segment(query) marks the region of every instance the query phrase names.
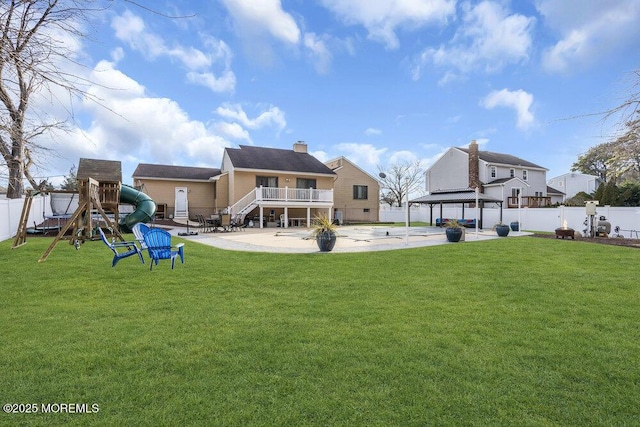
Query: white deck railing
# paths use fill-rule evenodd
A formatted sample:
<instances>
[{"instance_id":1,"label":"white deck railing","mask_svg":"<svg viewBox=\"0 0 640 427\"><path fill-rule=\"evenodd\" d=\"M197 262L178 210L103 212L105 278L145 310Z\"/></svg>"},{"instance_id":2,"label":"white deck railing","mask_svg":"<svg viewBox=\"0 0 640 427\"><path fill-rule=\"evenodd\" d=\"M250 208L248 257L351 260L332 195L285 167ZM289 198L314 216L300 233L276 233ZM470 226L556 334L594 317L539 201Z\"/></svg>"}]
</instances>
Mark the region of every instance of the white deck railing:
<instances>
[{"instance_id":1,"label":"white deck railing","mask_svg":"<svg viewBox=\"0 0 640 427\"><path fill-rule=\"evenodd\" d=\"M320 203L333 203L333 190L306 189L290 188L286 187L282 188L276 187L257 187L250 192L233 205L230 210L233 215L242 214L263 202L297 202Z\"/></svg>"},{"instance_id":2,"label":"white deck railing","mask_svg":"<svg viewBox=\"0 0 640 427\"><path fill-rule=\"evenodd\" d=\"M256 201L260 201L307 202L333 202L333 189L325 190L314 189L310 188L308 189L290 188L260 187L256 189Z\"/></svg>"}]
</instances>

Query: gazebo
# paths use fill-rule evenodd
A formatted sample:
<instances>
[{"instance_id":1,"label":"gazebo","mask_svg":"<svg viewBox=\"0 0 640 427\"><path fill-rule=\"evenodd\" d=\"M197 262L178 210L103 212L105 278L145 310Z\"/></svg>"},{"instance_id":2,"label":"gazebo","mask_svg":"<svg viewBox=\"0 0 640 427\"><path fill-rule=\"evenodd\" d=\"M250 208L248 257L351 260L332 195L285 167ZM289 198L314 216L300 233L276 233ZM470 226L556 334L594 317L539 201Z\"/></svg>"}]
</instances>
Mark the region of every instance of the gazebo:
<instances>
[{"instance_id":1,"label":"gazebo","mask_svg":"<svg viewBox=\"0 0 640 427\"><path fill-rule=\"evenodd\" d=\"M465 204L478 204L480 211L480 218L476 218L479 228L483 229L483 208L485 203L495 203L500 206L500 221L502 221L502 209L503 201L486 195L471 188L465 189L437 192L433 192L430 194L409 201L410 204L428 204L430 208L430 221L433 225L433 209L434 205L440 205L440 218L443 218L443 204L462 204L462 217L464 217Z\"/></svg>"}]
</instances>

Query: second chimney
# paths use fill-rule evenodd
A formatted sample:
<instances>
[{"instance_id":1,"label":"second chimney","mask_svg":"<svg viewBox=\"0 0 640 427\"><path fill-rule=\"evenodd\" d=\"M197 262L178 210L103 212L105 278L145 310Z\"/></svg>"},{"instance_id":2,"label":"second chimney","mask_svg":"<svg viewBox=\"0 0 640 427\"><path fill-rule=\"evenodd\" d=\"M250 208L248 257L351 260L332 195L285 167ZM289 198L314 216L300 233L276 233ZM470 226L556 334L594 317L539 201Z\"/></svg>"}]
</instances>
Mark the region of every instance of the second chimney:
<instances>
[{"instance_id":1,"label":"second chimney","mask_svg":"<svg viewBox=\"0 0 640 427\"><path fill-rule=\"evenodd\" d=\"M468 153L469 153L468 159L469 163L469 188L475 189L477 186L482 192L482 185L479 178L479 155L478 144L473 139L469 145Z\"/></svg>"}]
</instances>

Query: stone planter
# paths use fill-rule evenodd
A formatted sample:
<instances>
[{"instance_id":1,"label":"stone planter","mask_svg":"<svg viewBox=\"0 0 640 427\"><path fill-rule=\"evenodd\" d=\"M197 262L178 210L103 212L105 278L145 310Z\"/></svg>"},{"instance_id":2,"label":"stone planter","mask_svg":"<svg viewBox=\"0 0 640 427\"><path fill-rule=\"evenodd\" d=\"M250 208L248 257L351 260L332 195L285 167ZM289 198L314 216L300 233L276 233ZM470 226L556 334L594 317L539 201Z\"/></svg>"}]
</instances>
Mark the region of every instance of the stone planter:
<instances>
[{"instance_id":1,"label":"stone planter","mask_svg":"<svg viewBox=\"0 0 640 427\"><path fill-rule=\"evenodd\" d=\"M505 237L508 236L510 230L509 226L505 225L497 225L496 228L497 235L501 237Z\"/></svg>"},{"instance_id":2,"label":"stone planter","mask_svg":"<svg viewBox=\"0 0 640 427\"><path fill-rule=\"evenodd\" d=\"M459 242L462 236L463 232L464 231L460 228L446 228L446 233L447 241L452 242Z\"/></svg>"},{"instance_id":3,"label":"stone planter","mask_svg":"<svg viewBox=\"0 0 640 427\"><path fill-rule=\"evenodd\" d=\"M334 232L327 231L317 234L316 239L317 244L321 252L327 252L331 251L334 247L336 242L336 235Z\"/></svg>"}]
</instances>

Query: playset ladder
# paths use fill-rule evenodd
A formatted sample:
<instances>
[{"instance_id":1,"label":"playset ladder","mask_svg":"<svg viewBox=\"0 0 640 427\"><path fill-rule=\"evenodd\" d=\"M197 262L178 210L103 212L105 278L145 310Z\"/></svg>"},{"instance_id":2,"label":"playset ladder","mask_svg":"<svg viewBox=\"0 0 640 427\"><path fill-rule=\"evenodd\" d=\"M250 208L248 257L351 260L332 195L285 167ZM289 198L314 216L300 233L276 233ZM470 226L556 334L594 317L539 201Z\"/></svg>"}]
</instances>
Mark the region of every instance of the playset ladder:
<instances>
[{"instance_id":1,"label":"playset ladder","mask_svg":"<svg viewBox=\"0 0 640 427\"><path fill-rule=\"evenodd\" d=\"M23 207L16 236L13 243L12 250L26 244L26 240L27 224L32 203L33 197L37 192L34 194L29 190L27 192L27 196L23 205Z\"/></svg>"}]
</instances>

